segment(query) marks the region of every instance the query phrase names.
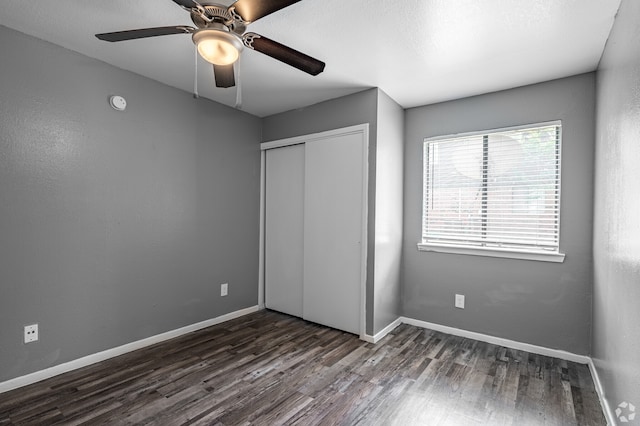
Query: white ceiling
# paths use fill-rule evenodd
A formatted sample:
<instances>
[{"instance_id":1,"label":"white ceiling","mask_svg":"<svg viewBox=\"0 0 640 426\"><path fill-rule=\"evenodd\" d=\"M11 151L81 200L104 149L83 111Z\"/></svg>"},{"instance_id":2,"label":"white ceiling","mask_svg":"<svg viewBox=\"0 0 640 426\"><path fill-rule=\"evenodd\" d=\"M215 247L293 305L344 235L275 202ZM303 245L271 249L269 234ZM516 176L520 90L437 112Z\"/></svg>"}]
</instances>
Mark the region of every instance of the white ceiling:
<instances>
[{"instance_id":1,"label":"white ceiling","mask_svg":"<svg viewBox=\"0 0 640 426\"><path fill-rule=\"evenodd\" d=\"M247 28L326 62L326 70L314 78L260 53L244 49L241 65L242 109L259 117L305 106L372 87L379 87L405 108L511 88L596 70L621 0L304 0L252 24ZM187 91L194 91L194 49L190 35L176 35L114 43L98 41L93 34L139 28L175 25L192 25L189 14L170 0L3 0L0 4L0 24ZM215 89L211 67L201 60L198 78L200 95L233 107L237 89ZM220 0L221 4L229 5L233 0Z\"/></svg>"}]
</instances>

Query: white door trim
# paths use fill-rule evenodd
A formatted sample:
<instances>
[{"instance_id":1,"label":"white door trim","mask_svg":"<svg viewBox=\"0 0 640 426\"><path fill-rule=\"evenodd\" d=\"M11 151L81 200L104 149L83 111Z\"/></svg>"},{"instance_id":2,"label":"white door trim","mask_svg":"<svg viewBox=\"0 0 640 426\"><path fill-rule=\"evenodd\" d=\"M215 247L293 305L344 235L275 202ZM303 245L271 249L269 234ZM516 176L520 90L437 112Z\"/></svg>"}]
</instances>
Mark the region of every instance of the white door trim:
<instances>
[{"instance_id":1,"label":"white door trim","mask_svg":"<svg viewBox=\"0 0 640 426\"><path fill-rule=\"evenodd\" d=\"M261 150L265 150L275 148L297 144L335 137L349 134L362 133L364 136L368 136L369 125L368 123L358 125L350 126L312 134L304 135L278 140L264 142L260 144ZM368 147L368 137L367 137L365 141Z\"/></svg>"},{"instance_id":2,"label":"white door trim","mask_svg":"<svg viewBox=\"0 0 640 426\"><path fill-rule=\"evenodd\" d=\"M262 152L261 159L260 231L259 266L259 273L258 306L264 306L264 295L265 273L264 264L265 206L264 200L265 194L265 150L314 141L350 134L361 134L363 138L363 169L362 226L361 263L360 304L360 339L364 338L366 331L366 293L367 271L368 223L368 185L369 165L368 161L369 145L369 123L357 125L316 133L261 143L260 148Z\"/></svg>"},{"instance_id":3,"label":"white door trim","mask_svg":"<svg viewBox=\"0 0 640 426\"><path fill-rule=\"evenodd\" d=\"M266 204L265 200L266 178L266 158L265 151L261 149L261 160L260 183L260 191L259 234L259 260L258 293L258 306L261 310L265 308L265 285L264 287L265 279L265 212Z\"/></svg>"}]
</instances>

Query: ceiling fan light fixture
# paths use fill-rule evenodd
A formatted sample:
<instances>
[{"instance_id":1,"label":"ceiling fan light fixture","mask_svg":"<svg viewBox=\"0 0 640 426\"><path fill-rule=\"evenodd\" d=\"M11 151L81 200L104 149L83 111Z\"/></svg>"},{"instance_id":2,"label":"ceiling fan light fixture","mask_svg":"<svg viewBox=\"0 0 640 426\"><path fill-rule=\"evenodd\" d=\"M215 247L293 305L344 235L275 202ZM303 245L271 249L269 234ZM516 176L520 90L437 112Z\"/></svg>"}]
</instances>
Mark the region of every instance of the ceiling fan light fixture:
<instances>
[{"instance_id":1,"label":"ceiling fan light fixture","mask_svg":"<svg viewBox=\"0 0 640 426\"><path fill-rule=\"evenodd\" d=\"M239 57L240 53L244 47L242 40L236 35L221 29L202 29L194 33L192 38L197 47L197 49L202 58L215 65L229 65L235 63Z\"/></svg>"}]
</instances>

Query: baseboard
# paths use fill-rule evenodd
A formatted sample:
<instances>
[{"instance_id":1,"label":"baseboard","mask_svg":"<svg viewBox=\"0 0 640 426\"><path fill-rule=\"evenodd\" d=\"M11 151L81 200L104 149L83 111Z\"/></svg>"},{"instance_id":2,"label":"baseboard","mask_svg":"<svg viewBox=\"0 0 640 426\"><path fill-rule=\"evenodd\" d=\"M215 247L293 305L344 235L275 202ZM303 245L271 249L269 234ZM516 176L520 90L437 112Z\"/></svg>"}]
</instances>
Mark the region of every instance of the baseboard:
<instances>
[{"instance_id":1,"label":"baseboard","mask_svg":"<svg viewBox=\"0 0 640 426\"><path fill-rule=\"evenodd\" d=\"M583 364L588 364L592 362L588 356L580 355L561 350L553 349L512 340L488 335L424 321L405 317L400 317L394 321L374 336L366 334L360 337L363 340L370 343L377 343L400 324L403 323L419 327L467 338L494 344L515 349L566 360Z\"/></svg>"},{"instance_id":2,"label":"baseboard","mask_svg":"<svg viewBox=\"0 0 640 426\"><path fill-rule=\"evenodd\" d=\"M613 426L617 425L615 416L613 410L609 404L607 399L605 396L604 387L599 376L599 374L592 359L590 357L588 364L594 383L595 389L598 395L600 403L608 425Z\"/></svg>"},{"instance_id":3,"label":"baseboard","mask_svg":"<svg viewBox=\"0 0 640 426\"><path fill-rule=\"evenodd\" d=\"M105 360L195 331L231 320L263 309L258 305L232 312L218 317L166 332L94 354L0 383L0 393L5 392L43 380ZM494 344L515 349L557 358L588 365L606 419L609 425L616 425L615 416L605 396L604 389L597 370L591 358L587 356L574 354L566 351L552 349L456 328L404 317L399 317L378 333L373 336L365 334L360 339L375 344L381 340L401 323Z\"/></svg>"},{"instance_id":4,"label":"baseboard","mask_svg":"<svg viewBox=\"0 0 640 426\"><path fill-rule=\"evenodd\" d=\"M484 334L428 322L404 317L400 317L384 329L374 336L364 335L361 339L371 343L377 343L401 323L412 325L417 327L429 329L449 334L494 344L510 348L566 360L582 364L587 364L591 373L602 410L608 425L613 426L617 425L614 413L605 396L604 389L597 370L591 357L577 354L561 350L553 349Z\"/></svg>"},{"instance_id":5,"label":"baseboard","mask_svg":"<svg viewBox=\"0 0 640 426\"><path fill-rule=\"evenodd\" d=\"M74 370L99 362L158 343L195 331L231 320L260 310L260 306L254 306L226 314L221 316L183 327L103 351L32 373L0 383L0 393L6 392L21 387L31 384Z\"/></svg>"},{"instance_id":6,"label":"baseboard","mask_svg":"<svg viewBox=\"0 0 640 426\"><path fill-rule=\"evenodd\" d=\"M373 344L377 343L399 325L402 323L402 319L399 317L387 326L382 330L373 336L366 334L362 335L360 339Z\"/></svg>"},{"instance_id":7,"label":"baseboard","mask_svg":"<svg viewBox=\"0 0 640 426\"><path fill-rule=\"evenodd\" d=\"M401 317L402 323L404 323L418 327L425 328L445 333L476 340L494 344L510 348L566 360L582 364L588 364L590 360L589 356L580 355L561 350L553 349L512 340L488 335L447 326L409 318Z\"/></svg>"}]
</instances>

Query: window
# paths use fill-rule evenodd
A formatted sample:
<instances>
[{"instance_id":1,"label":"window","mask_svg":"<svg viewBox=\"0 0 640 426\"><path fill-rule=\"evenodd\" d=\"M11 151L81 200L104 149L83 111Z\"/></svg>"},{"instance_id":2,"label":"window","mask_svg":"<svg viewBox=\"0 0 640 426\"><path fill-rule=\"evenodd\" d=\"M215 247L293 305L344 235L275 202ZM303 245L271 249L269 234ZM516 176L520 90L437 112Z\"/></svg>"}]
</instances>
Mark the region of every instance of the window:
<instances>
[{"instance_id":1,"label":"window","mask_svg":"<svg viewBox=\"0 0 640 426\"><path fill-rule=\"evenodd\" d=\"M423 208L422 241L418 244L419 250L438 251L563 262L564 255L559 252L560 184L561 122L553 122L491 131L424 139Z\"/></svg>"}]
</instances>

